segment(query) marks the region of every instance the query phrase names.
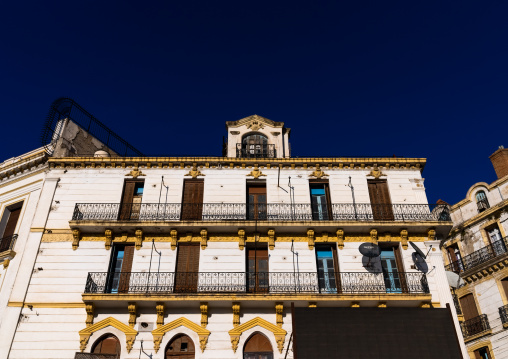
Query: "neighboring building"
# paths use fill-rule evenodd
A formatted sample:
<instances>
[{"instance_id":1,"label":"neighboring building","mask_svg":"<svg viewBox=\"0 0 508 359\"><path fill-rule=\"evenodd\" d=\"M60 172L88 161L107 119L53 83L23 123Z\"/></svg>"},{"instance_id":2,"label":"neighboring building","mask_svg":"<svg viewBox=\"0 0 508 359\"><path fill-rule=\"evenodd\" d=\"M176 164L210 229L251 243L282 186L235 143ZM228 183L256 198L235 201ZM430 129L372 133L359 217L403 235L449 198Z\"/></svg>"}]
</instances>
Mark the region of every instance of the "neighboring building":
<instances>
[{"instance_id":1,"label":"neighboring building","mask_svg":"<svg viewBox=\"0 0 508 359\"><path fill-rule=\"evenodd\" d=\"M102 128L95 119L69 99L53 104L46 133L49 166L35 219L28 230L39 235L25 252L29 256L23 269L27 279L9 293L3 291L11 319L0 357L29 358L139 358L141 347L155 358L244 358L251 359L292 358L292 302L297 309L343 307L352 312L358 307L391 313L391 308L429 308L429 318L440 312L442 319L460 334L456 313L447 307L453 304L439 247L451 228L448 204L428 205L421 175L426 162L421 158L290 158L289 131L283 124L255 115L227 124L228 140L225 157L146 157L106 128L106 136L93 128ZM453 338L439 338L429 352L435 355L448 345L465 352L465 347ZM388 335L391 322L374 334L369 323L362 322L366 337ZM412 244L428 256L426 261L414 254ZM411 348L403 345L395 349L414 356ZM398 328L397 337L404 344L404 330ZM413 337L418 333L418 323L414 323ZM428 340L434 333L425 331ZM347 336L348 326L341 329Z\"/></svg>"},{"instance_id":2,"label":"neighboring building","mask_svg":"<svg viewBox=\"0 0 508 359\"><path fill-rule=\"evenodd\" d=\"M508 327L508 257L506 233L508 232L508 149L500 148L490 157L498 179L490 185L484 182L475 183L469 190L466 198L451 207L451 215L454 225L449 236L443 243L442 249L447 265L446 270L458 273L463 281L454 292L457 311L460 315L464 337L470 357L483 359L504 358L508 357L508 344L506 327Z\"/></svg>"}]
</instances>

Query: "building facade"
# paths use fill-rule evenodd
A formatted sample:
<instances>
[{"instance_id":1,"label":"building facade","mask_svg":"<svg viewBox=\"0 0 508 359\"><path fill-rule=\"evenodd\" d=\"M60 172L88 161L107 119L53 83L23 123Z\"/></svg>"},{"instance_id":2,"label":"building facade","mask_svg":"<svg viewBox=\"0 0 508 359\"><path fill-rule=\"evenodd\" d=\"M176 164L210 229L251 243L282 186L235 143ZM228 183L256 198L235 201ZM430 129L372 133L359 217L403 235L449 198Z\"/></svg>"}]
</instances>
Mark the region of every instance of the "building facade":
<instances>
[{"instance_id":1,"label":"building facade","mask_svg":"<svg viewBox=\"0 0 508 359\"><path fill-rule=\"evenodd\" d=\"M447 264L446 269L460 275L461 280L455 286L459 289L452 289L455 296L457 310L460 316L464 337L470 357L483 359L504 358L508 356L508 343L506 339L508 323L508 260L506 234L508 230L508 149L499 148L490 158L499 179L490 184L483 182L476 183L469 189L466 198L451 207L451 215L454 226L442 247L443 255Z\"/></svg>"},{"instance_id":2,"label":"building facade","mask_svg":"<svg viewBox=\"0 0 508 359\"><path fill-rule=\"evenodd\" d=\"M124 146L126 155L102 138L91 141L84 124L71 121L67 107L52 127L50 152L36 215L27 228L35 242L25 251L33 259L23 264L27 284L1 293L5 307L15 319L5 326L12 337L3 340L1 357L18 358L137 358L145 352L156 358L292 358L292 308L348 307L399 308L445 308L453 304L439 246L452 227L448 204L428 205L421 174L426 162L421 158L291 158L288 127L257 115L226 123L228 138L224 157L149 157L131 154L135 149ZM8 278L16 257L1 275ZM450 311L459 334L460 329L455 311ZM427 257L419 258L413 245ZM13 271L15 280L22 275Z\"/></svg>"}]
</instances>

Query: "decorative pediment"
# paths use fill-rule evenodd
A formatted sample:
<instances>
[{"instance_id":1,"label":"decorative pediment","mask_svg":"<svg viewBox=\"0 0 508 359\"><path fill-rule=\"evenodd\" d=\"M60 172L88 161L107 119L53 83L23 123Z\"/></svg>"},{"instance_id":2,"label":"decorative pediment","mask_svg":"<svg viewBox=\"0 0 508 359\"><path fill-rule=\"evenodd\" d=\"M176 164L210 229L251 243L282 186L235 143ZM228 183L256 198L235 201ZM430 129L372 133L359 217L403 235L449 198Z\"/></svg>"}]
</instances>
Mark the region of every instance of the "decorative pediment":
<instances>
[{"instance_id":1,"label":"decorative pediment","mask_svg":"<svg viewBox=\"0 0 508 359\"><path fill-rule=\"evenodd\" d=\"M287 333L285 330L259 317L257 317L251 320L250 320L243 324L236 327L229 331L233 351L236 352L241 334L246 331L257 326L259 326L273 333L275 337L279 351L281 354L284 347L285 337Z\"/></svg>"},{"instance_id":2,"label":"decorative pediment","mask_svg":"<svg viewBox=\"0 0 508 359\"><path fill-rule=\"evenodd\" d=\"M229 127L239 127L243 125L248 126L246 127L252 130L252 131L256 131L260 129L264 128L264 126L273 127L283 127L283 122L276 122L261 116L255 114L241 119L236 121L227 121L226 124Z\"/></svg>"},{"instance_id":3,"label":"decorative pediment","mask_svg":"<svg viewBox=\"0 0 508 359\"><path fill-rule=\"evenodd\" d=\"M199 336L200 346L202 352L205 350L208 339L211 332L208 330L184 317L182 317L155 329L152 332L155 352L157 353L159 349L164 335L168 332L181 326L183 326L195 332Z\"/></svg>"},{"instance_id":4,"label":"decorative pediment","mask_svg":"<svg viewBox=\"0 0 508 359\"><path fill-rule=\"evenodd\" d=\"M107 318L87 327L79 332L80 338L80 349L82 353L85 349L90 337L93 333L109 326L111 326L123 332L126 336L126 345L128 353L130 353L136 336L137 336L138 332L134 329L127 325L112 317Z\"/></svg>"}]
</instances>

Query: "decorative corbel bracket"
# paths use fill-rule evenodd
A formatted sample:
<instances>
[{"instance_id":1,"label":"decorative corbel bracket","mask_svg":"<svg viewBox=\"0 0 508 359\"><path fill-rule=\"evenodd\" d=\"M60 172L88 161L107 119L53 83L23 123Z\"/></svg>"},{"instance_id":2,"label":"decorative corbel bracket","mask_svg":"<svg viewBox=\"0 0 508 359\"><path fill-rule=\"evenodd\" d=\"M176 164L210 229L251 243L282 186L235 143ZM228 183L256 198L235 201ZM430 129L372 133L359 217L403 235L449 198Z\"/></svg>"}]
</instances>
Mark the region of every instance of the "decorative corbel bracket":
<instances>
[{"instance_id":1,"label":"decorative corbel bracket","mask_svg":"<svg viewBox=\"0 0 508 359\"><path fill-rule=\"evenodd\" d=\"M308 229L307 231L308 245L310 250L313 250L314 248L315 238L315 234L313 229Z\"/></svg>"},{"instance_id":2,"label":"decorative corbel bracket","mask_svg":"<svg viewBox=\"0 0 508 359\"><path fill-rule=\"evenodd\" d=\"M282 328L283 322L283 317L284 307L282 302L277 302L275 306L276 314L276 322L278 327L281 328Z\"/></svg>"},{"instance_id":3,"label":"decorative corbel bracket","mask_svg":"<svg viewBox=\"0 0 508 359\"><path fill-rule=\"evenodd\" d=\"M158 328L164 325L164 315L165 307L163 302L158 302L156 305L157 321L156 319L157 328Z\"/></svg>"},{"instance_id":4,"label":"decorative corbel bracket","mask_svg":"<svg viewBox=\"0 0 508 359\"><path fill-rule=\"evenodd\" d=\"M407 229L402 229L400 233L401 239L401 244L403 249L406 250L407 250L408 246L408 233Z\"/></svg>"},{"instance_id":5,"label":"decorative corbel bracket","mask_svg":"<svg viewBox=\"0 0 508 359\"><path fill-rule=\"evenodd\" d=\"M337 236L337 241L339 250L344 248L344 230L342 229L338 229L336 232Z\"/></svg>"},{"instance_id":6,"label":"decorative corbel bracket","mask_svg":"<svg viewBox=\"0 0 508 359\"><path fill-rule=\"evenodd\" d=\"M176 229L172 229L170 232L171 240L171 248L172 250L176 250L177 246L177 237L178 233Z\"/></svg>"},{"instance_id":7,"label":"decorative corbel bracket","mask_svg":"<svg viewBox=\"0 0 508 359\"><path fill-rule=\"evenodd\" d=\"M238 230L239 244L239 249L242 250L244 249L245 245L245 231L244 229L240 229Z\"/></svg>"},{"instance_id":8,"label":"decorative corbel bracket","mask_svg":"<svg viewBox=\"0 0 508 359\"><path fill-rule=\"evenodd\" d=\"M137 250L141 249L142 245L143 237L143 232L141 229L137 229L135 232L136 241L135 242L135 246L136 250Z\"/></svg>"},{"instance_id":9,"label":"decorative corbel bracket","mask_svg":"<svg viewBox=\"0 0 508 359\"><path fill-rule=\"evenodd\" d=\"M371 241L375 244L377 244L378 240L378 231L375 229L371 229L370 234Z\"/></svg>"},{"instance_id":10,"label":"decorative corbel bracket","mask_svg":"<svg viewBox=\"0 0 508 359\"><path fill-rule=\"evenodd\" d=\"M73 240L72 245L72 249L76 251L79 246L79 242L81 238L81 234L79 229L73 229L72 232Z\"/></svg>"},{"instance_id":11,"label":"decorative corbel bracket","mask_svg":"<svg viewBox=\"0 0 508 359\"><path fill-rule=\"evenodd\" d=\"M201 327L206 328L208 323L208 303L206 302L202 302L200 303L201 321Z\"/></svg>"},{"instance_id":12,"label":"decorative corbel bracket","mask_svg":"<svg viewBox=\"0 0 508 359\"><path fill-rule=\"evenodd\" d=\"M208 235L207 229L203 229L200 231L201 241L201 248L202 250L206 249L207 245Z\"/></svg>"},{"instance_id":13,"label":"decorative corbel bracket","mask_svg":"<svg viewBox=\"0 0 508 359\"><path fill-rule=\"evenodd\" d=\"M3 265L4 269L7 269L9 265L11 260L10 259L6 259L3 261Z\"/></svg>"},{"instance_id":14,"label":"decorative corbel bracket","mask_svg":"<svg viewBox=\"0 0 508 359\"><path fill-rule=\"evenodd\" d=\"M87 314L86 321L86 326L88 327L92 325L93 325L94 313L94 304L92 303L85 303L85 309Z\"/></svg>"},{"instance_id":15,"label":"decorative corbel bracket","mask_svg":"<svg viewBox=\"0 0 508 359\"><path fill-rule=\"evenodd\" d=\"M236 327L240 325L240 302L234 302L232 303L233 317L233 327Z\"/></svg>"},{"instance_id":16,"label":"decorative corbel bracket","mask_svg":"<svg viewBox=\"0 0 508 359\"><path fill-rule=\"evenodd\" d=\"M112 234L113 236L112 230L108 229L106 229L105 232L105 246L106 250L109 250L111 248L112 242Z\"/></svg>"},{"instance_id":17,"label":"decorative corbel bracket","mask_svg":"<svg viewBox=\"0 0 508 359\"><path fill-rule=\"evenodd\" d=\"M428 239L429 241L433 241L436 240L436 232L434 228L430 228L428 231Z\"/></svg>"},{"instance_id":18,"label":"decorative corbel bracket","mask_svg":"<svg viewBox=\"0 0 508 359\"><path fill-rule=\"evenodd\" d=\"M129 321L129 326L133 328L135 328L134 327L136 323L137 310L136 303L134 302L130 302L128 303Z\"/></svg>"},{"instance_id":19,"label":"decorative corbel bracket","mask_svg":"<svg viewBox=\"0 0 508 359\"><path fill-rule=\"evenodd\" d=\"M275 246L275 231L274 229L270 229L268 230L269 248L271 250L273 250Z\"/></svg>"}]
</instances>

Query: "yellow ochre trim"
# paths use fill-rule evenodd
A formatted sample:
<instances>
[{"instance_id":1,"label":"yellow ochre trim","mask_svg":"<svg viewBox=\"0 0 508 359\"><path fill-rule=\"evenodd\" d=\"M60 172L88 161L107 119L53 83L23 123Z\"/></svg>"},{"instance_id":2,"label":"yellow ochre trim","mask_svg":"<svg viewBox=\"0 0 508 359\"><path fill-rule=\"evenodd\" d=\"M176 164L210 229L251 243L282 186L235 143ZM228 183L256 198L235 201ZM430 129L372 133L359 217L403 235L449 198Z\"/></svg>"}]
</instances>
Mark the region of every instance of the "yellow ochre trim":
<instances>
[{"instance_id":1,"label":"yellow ochre trim","mask_svg":"<svg viewBox=\"0 0 508 359\"><path fill-rule=\"evenodd\" d=\"M35 308L83 308L85 307L85 303L52 303L36 302L32 302L34 303L25 303L24 308L32 307ZM22 307L24 303L20 302L8 302L8 306L11 307Z\"/></svg>"},{"instance_id":2,"label":"yellow ochre trim","mask_svg":"<svg viewBox=\"0 0 508 359\"><path fill-rule=\"evenodd\" d=\"M241 334L246 331L257 326L259 326L273 333L275 337L279 351L281 354L284 346L285 337L287 333L285 330L259 317L255 318L250 320L245 323L238 326L234 328L228 332L230 336L233 351L236 352Z\"/></svg>"},{"instance_id":3,"label":"yellow ochre trim","mask_svg":"<svg viewBox=\"0 0 508 359\"><path fill-rule=\"evenodd\" d=\"M159 327L152 331L153 338L154 342L154 349L157 354L164 335L168 332L181 326L183 326L195 332L199 337L201 351L204 352L208 338L211 332L208 330L184 317L175 320L160 327Z\"/></svg>"},{"instance_id":4,"label":"yellow ochre trim","mask_svg":"<svg viewBox=\"0 0 508 359\"><path fill-rule=\"evenodd\" d=\"M82 353L85 349L87 344L90 337L93 333L106 327L111 326L125 333L126 337L126 342L127 352L130 353L136 336L138 332L129 326L112 317L108 317L80 331L79 330L80 340L80 349Z\"/></svg>"}]
</instances>

